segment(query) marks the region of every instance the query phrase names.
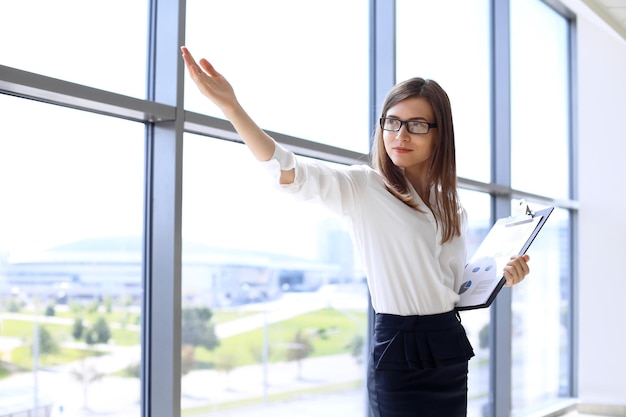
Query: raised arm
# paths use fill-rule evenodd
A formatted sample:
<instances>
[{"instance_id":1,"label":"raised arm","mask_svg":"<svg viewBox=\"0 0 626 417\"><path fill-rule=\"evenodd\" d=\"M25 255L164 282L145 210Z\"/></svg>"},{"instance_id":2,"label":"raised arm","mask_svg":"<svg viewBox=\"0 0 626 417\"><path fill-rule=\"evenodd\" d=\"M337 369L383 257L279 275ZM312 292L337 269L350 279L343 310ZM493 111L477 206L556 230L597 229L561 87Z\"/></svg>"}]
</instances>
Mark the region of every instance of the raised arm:
<instances>
[{"instance_id":1,"label":"raised arm","mask_svg":"<svg viewBox=\"0 0 626 417\"><path fill-rule=\"evenodd\" d=\"M255 157L260 161L269 161L274 154L276 144L275 140L264 132L251 118L245 111L238 101L231 85L204 57L197 63L187 48L181 47L182 55L190 76L201 92L220 108L224 115L231 123ZM284 184L293 182L296 171L292 168L287 170L281 170L280 182Z\"/></svg>"}]
</instances>

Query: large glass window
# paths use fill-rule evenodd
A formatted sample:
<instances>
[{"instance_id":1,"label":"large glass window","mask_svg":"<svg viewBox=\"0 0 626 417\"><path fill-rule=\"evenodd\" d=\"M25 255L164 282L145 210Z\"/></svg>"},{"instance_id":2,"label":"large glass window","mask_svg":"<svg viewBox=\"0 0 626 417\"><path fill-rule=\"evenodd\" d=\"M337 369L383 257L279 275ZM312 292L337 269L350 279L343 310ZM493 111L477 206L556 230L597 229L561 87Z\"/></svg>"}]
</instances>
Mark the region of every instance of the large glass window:
<instances>
[{"instance_id":1,"label":"large glass window","mask_svg":"<svg viewBox=\"0 0 626 417\"><path fill-rule=\"evenodd\" d=\"M511 22L511 187L537 194L566 199L570 197L569 145L570 129L569 82L569 36L567 20L540 0L512 0L510 10Z\"/></svg>"},{"instance_id":2,"label":"large glass window","mask_svg":"<svg viewBox=\"0 0 626 417\"><path fill-rule=\"evenodd\" d=\"M142 287L141 266L141 240L143 223L144 155L143 125L0 94L0 107L4 116L0 131L0 180L2 195L0 210L0 407L8 415L68 415L79 416L98 414L139 415L140 383L139 377Z\"/></svg>"},{"instance_id":3,"label":"large glass window","mask_svg":"<svg viewBox=\"0 0 626 417\"><path fill-rule=\"evenodd\" d=\"M364 385L368 297L366 283L348 233L339 219L319 206L295 200L272 187L273 180L242 145L187 134L184 144L184 154L182 332L182 410L221 415L219 411L229 407L236 416L257 416L269 411L301 416L338 415L365 416L365 396Z\"/></svg>"},{"instance_id":4,"label":"large glass window","mask_svg":"<svg viewBox=\"0 0 626 417\"><path fill-rule=\"evenodd\" d=\"M491 135L490 96L490 47L489 0L421 0L397 0L397 82L414 77L430 78L438 82L449 95L453 113L457 154L457 174L462 177L487 182L491 179L490 147Z\"/></svg>"},{"instance_id":5,"label":"large glass window","mask_svg":"<svg viewBox=\"0 0 626 417\"><path fill-rule=\"evenodd\" d=\"M513 288L512 315L512 391L513 415L527 415L532 412L536 412L561 397L568 397L570 392L571 370L569 365L571 354L571 277L572 273L569 263L571 249L571 237L570 216L567 210L555 209L528 253L531 257L531 273L522 284Z\"/></svg>"},{"instance_id":6,"label":"large glass window","mask_svg":"<svg viewBox=\"0 0 626 417\"><path fill-rule=\"evenodd\" d=\"M475 357L470 360L468 378L468 416L482 416L490 400L489 390L490 384L490 363L491 359L489 337L490 329L490 314L489 309L478 309L461 312L462 322L475 353ZM489 194L460 189L460 198L467 213L469 229L466 238L468 260L473 255L491 227L491 200Z\"/></svg>"},{"instance_id":7,"label":"large glass window","mask_svg":"<svg viewBox=\"0 0 626 417\"><path fill-rule=\"evenodd\" d=\"M21 0L0 2L0 12L3 17L0 27L0 54L3 65L130 96L144 98L146 90L146 57L148 10L148 1L104 0L85 1L81 0Z\"/></svg>"},{"instance_id":8,"label":"large glass window","mask_svg":"<svg viewBox=\"0 0 626 417\"><path fill-rule=\"evenodd\" d=\"M191 0L187 2L187 43L194 56L207 58L232 83L241 102L258 124L265 129L367 154L371 133L368 124L369 111L368 68L368 2L358 0L299 2L288 0L241 0L214 2ZM220 111L199 94L195 86L187 82L186 109L223 118Z\"/></svg>"},{"instance_id":9,"label":"large glass window","mask_svg":"<svg viewBox=\"0 0 626 417\"><path fill-rule=\"evenodd\" d=\"M567 20L542 2L512 0L510 9L511 29L511 183L514 188L557 199L570 197L570 110L569 101L569 30ZM571 323L571 304L572 273L570 269L571 251L571 237L570 214L566 210L556 209L529 251L532 259L531 273L522 285L514 287L512 298L512 406L514 415L524 415L570 393Z\"/></svg>"}]
</instances>

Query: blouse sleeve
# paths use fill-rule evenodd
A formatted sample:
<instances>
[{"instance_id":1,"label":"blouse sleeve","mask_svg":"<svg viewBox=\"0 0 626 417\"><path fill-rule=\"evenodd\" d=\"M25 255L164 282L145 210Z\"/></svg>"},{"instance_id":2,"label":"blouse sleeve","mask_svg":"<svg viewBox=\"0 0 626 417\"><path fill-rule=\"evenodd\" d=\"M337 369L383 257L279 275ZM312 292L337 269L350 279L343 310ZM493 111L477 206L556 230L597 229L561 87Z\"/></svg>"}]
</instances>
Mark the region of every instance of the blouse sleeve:
<instances>
[{"instance_id":1,"label":"blouse sleeve","mask_svg":"<svg viewBox=\"0 0 626 417\"><path fill-rule=\"evenodd\" d=\"M262 162L272 175L274 179L274 185L282 191L292 194L299 200L318 201L335 213L342 216L348 214L354 208L359 194L366 182L364 166L346 166L334 167L317 160L296 157L293 153L277 143L273 157L268 161ZM295 168L295 178L293 183L287 184L279 184L280 170L286 170Z\"/></svg>"}]
</instances>

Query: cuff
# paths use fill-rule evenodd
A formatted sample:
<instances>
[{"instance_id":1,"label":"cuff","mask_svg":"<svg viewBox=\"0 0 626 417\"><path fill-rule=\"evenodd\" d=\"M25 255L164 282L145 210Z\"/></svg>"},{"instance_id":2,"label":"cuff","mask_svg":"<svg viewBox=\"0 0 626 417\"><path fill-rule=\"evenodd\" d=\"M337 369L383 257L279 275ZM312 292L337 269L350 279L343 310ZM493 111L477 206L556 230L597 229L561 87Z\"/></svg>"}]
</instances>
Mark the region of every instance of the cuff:
<instances>
[{"instance_id":1,"label":"cuff","mask_svg":"<svg viewBox=\"0 0 626 417\"><path fill-rule=\"evenodd\" d=\"M271 160L276 160L278 163L281 170L286 171L295 168L295 157L293 153L278 143L275 143L275 150Z\"/></svg>"}]
</instances>

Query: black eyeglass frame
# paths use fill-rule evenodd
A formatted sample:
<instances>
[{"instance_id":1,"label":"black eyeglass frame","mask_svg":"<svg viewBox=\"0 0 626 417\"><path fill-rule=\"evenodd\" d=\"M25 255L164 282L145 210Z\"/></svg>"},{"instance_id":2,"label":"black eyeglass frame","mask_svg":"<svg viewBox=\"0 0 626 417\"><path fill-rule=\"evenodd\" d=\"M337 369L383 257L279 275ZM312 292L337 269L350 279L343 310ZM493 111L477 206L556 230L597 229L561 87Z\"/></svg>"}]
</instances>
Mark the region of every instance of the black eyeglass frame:
<instances>
[{"instance_id":1,"label":"black eyeglass frame","mask_svg":"<svg viewBox=\"0 0 626 417\"><path fill-rule=\"evenodd\" d=\"M395 118L381 117L379 121L380 126L382 130L387 131L397 132L401 130L403 125L406 125L407 132L414 134L428 134L431 128L437 128L437 123L432 123L424 121L418 120L410 120L406 121L400 120ZM409 128L409 123L414 122L427 125L428 129L424 132L412 132ZM386 120L392 120L400 123L400 126L396 129L386 129L384 126Z\"/></svg>"}]
</instances>

